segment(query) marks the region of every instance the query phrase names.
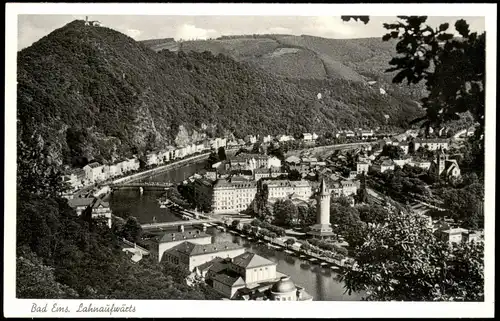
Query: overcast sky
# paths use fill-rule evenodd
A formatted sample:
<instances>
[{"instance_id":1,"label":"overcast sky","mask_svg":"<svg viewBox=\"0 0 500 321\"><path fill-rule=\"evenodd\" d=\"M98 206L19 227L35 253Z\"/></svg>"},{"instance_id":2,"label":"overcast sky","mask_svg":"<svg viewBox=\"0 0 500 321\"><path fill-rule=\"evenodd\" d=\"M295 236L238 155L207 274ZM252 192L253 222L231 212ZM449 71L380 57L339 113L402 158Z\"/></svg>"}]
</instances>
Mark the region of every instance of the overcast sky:
<instances>
[{"instance_id":1,"label":"overcast sky","mask_svg":"<svg viewBox=\"0 0 500 321\"><path fill-rule=\"evenodd\" d=\"M380 37L386 32L381 23L395 21L396 17L376 17L372 16L370 22L366 25L360 22L343 22L339 16L318 16L314 17L296 16L292 17L282 16L182 16L112 15L91 15L88 20L99 20L106 26L126 34L137 40L172 37L176 39L204 39L227 35L274 33L297 35L309 35L330 38L353 38ZM85 19L85 15L18 15L18 51L29 46L42 37L76 19ZM464 18L469 24L472 31L485 31L484 17L429 17L427 23L433 27L435 27L444 22L450 22L451 27L449 31L454 31L453 24L457 19Z\"/></svg>"}]
</instances>

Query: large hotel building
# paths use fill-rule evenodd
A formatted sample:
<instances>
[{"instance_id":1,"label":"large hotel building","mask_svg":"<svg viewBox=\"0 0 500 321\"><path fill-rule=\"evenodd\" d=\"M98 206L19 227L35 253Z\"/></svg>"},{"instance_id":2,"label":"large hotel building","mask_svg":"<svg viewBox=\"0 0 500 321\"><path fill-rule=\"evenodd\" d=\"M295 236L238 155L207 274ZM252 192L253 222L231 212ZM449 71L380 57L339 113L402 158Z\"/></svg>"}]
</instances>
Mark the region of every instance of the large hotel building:
<instances>
[{"instance_id":1,"label":"large hotel building","mask_svg":"<svg viewBox=\"0 0 500 321\"><path fill-rule=\"evenodd\" d=\"M218 180L213 187L213 197L212 208L214 213L235 212L240 212L247 209L251 204L254 199L257 192L257 182L233 178L230 180ZM267 185L269 190L269 198L288 198L286 197L298 198L306 200L312 195L311 187L308 181L270 180L263 180L263 184Z\"/></svg>"}]
</instances>

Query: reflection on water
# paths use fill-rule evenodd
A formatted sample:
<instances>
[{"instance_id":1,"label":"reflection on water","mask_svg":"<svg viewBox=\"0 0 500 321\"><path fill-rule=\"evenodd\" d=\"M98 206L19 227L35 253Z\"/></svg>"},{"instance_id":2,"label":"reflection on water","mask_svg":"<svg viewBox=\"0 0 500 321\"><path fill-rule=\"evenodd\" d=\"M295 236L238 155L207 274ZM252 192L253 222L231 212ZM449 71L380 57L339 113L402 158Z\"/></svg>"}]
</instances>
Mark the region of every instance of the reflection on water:
<instances>
[{"instance_id":1,"label":"reflection on water","mask_svg":"<svg viewBox=\"0 0 500 321\"><path fill-rule=\"evenodd\" d=\"M157 199L163 195L164 191L151 191L147 190L141 195L138 189L121 189L112 193L110 200L110 204L113 214L122 217L135 216L141 223L166 222L178 221L180 218L166 208L160 208ZM175 169L155 175L151 177L142 179L141 181L170 182L177 183L182 181L195 173L205 167L206 160L200 162L191 164Z\"/></svg>"},{"instance_id":2,"label":"reflection on water","mask_svg":"<svg viewBox=\"0 0 500 321\"><path fill-rule=\"evenodd\" d=\"M348 301L361 300L357 294L350 295L344 294L343 284L336 279L337 274L328 267L322 267L272 248L268 248L264 243L256 244L237 236L210 228L208 232L213 235L214 242L236 242L249 250L277 263L277 270L290 276L297 285L304 286L309 293L318 301ZM145 191L142 196L137 189L115 191L111 196L110 204L114 214L123 217L131 215L137 217L141 223L151 223L154 219L158 222L178 221L179 217L167 209L160 208L157 200L164 192L157 192ZM198 163L192 164L156 175L145 180L163 182L172 182L176 183L186 179L205 166L205 161Z\"/></svg>"},{"instance_id":3,"label":"reflection on water","mask_svg":"<svg viewBox=\"0 0 500 321\"><path fill-rule=\"evenodd\" d=\"M331 271L330 267L322 267L316 264L312 264L308 262L280 251L270 248L265 245L252 243L238 236L222 232L215 229L209 229L209 231L214 237L215 242L231 241L242 245L251 251L277 263L277 270L283 273L290 275L296 284L305 287L308 292L313 296L315 301L356 301L360 300L359 295L345 295L343 285L336 280L337 273Z\"/></svg>"}]
</instances>

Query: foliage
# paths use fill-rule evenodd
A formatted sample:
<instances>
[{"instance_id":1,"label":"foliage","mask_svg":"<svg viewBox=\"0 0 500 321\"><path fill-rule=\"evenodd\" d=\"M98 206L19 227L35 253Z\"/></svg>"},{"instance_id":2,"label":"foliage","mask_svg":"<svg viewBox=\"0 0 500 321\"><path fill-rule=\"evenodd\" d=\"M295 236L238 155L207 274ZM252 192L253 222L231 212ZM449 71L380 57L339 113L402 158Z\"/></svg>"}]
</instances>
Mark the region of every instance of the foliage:
<instances>
[{"instance_id":1,"label":"foliage","mask_svg":"<svg viewBox=\"0 0 500 321\"><path fill-rule=\"evenodd\" d=\"M276 236L285 236L286 234L285 229L282 228L271 224L264 221L262 221L258 219L254 219L251 224L254 226L256 226L266 230L268 230L276 234Z\"/></svg>"},{"instance_id":2,"label":"foliage","mask_svg":"<svg viewBox=\"0 0 500 321\"><path fill-rule=\"evenodd\" d=\"M390 158L391 159L401 159L405 154L403 150L400 146L390 145L384 145L384 146L380 155L381 156L386 156Z\"/></svg>"},{"instance_id":3,"label":"foliage","mask_svg":"<svg viewBox=\"0 0 500 321\"><path fill-rule=\"evenodd\" d=\"M237 128L242 135L269 134L315 131L319 132L340 126L375 126L384 122L383 114L390 114L395 126L404 126L407 119L419 115L418 107L408 99L396 93L383 97L376 91L366 90L364 84L342 79L307 80L299 83L272 75L243 62L239 63L226 56L207 52L172 52L165 50L157 53L121 33L108 28L85 28L83 21L77 19L19 52L18 59L18 118L24 131L31 134L39 127L42 136L51 143L50 150L58 160L69 164L73 158L83 156L89 159L101 157L105 161L111 161L152 147L173 144L183 138L186 131L193 137L196 129L200 139L216 130L217 137ZM329 91L319 103L316 98L317 93ZM234 113L234 106L238 106L239 113Z\"/></svg>"},{"instance_id":4,"label":"foliage","mask_svg":"<svg viewBox=\"0 0 500 321\"><path fill-rule=\"evenodd\" d=\"M369 205L361 206L357 208L359 213L360 218L363 222L376 224L379 223L384 223L387 218L388 213L387 209L380 205L376 204L371 204L373 205Z\"/></svg>"},{"instance_id":5,"label":"foliage","mask_svg":"<svg viewBox=\"0 0 500 321\"><path fill-rule=\"evenodd\" d=\"M346 291L366 291L366 300L387 301L393 300L400 301L439 301L443 300L464 301L484 301L483 248L482 243L459 244L452 247L444 242L438 241L428 226L426 219L410 213L391 211L385 223L376 225L372 224L368 225L363 236L363 242L354 247L350 253L356 262L353 269L348 270L342 279L345 283Z\"/></svg>"},{"instance_id":6,"label":"foliage","mask_svg":"<svg viewBox=\"0 0 500 321\"><path fill-rule=\"evenodd\" d=\"M142 228L138 220L134 217L128 217L125 224L124 225L119 235L123 237L129 241L136 243L140 238L142 234Z\"/></svg>"},{"instance_id":7,"label":"foliage","mask_svg":"<svg viewBox=\"0 0 500 321\"><path fill-rule=\"evenodd\" d=\"M441 195L444 201L444 206L447 210L447 212L451 218L463 222L461 227L475 229L484 227L484 184L477 182L459 189L451 188L446 188Z\"/></svg>"},{"instance_id":8,"label":"foliage","mask_svg":"<svg viewBox=\"0 0 500 321\"><path fill-rule=\"evenodd\" d=\"M295 226L298 222L298 210L296 206L291 200L288 199L284 200L277 200L273 206L273 210L275 217L275 224L282 226Z\"/></svg>"}]
</instances>

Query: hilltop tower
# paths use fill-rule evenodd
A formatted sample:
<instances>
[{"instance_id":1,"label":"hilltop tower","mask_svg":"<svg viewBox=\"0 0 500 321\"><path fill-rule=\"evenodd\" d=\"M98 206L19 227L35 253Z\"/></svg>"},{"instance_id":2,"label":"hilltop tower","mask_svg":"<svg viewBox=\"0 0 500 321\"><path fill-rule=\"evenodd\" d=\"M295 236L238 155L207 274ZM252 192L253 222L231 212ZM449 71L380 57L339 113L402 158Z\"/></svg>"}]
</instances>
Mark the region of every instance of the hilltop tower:
<instances>
[{"instance_id":1,"label":"hilltop tower","mask_svg":"<svg viewBox=\"0 0 500 321\"><path fill-rule=\"evenodd\" d=\"M318 194L317 195L317 211L316 224L310 227L308 234L309 235L317 237L329 237L334 235L331 228L330 219L330 202L331 194L323 178L321 181Z\"/></svg>"}]
</instances>

